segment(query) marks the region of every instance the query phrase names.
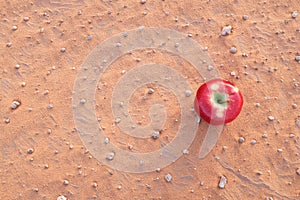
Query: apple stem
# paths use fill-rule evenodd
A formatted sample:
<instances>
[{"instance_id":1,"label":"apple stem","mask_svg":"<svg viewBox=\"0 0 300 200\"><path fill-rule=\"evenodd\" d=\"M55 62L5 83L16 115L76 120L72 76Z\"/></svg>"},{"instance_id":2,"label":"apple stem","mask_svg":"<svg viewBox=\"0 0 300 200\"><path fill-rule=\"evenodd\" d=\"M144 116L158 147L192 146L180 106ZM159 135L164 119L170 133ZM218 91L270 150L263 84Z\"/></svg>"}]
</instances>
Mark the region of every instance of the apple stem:
<instances>
[{"instance_id":1,"label":"apple stem","mask_svg":"<svg viewBox=\"0 0 300 200\"><path fill-rule=\"evenodd\" d=\"M217 103L222 104L227 103L231 100L228 99L224 100L219 99L218 98Z\"/></svg>"}]
</instances>

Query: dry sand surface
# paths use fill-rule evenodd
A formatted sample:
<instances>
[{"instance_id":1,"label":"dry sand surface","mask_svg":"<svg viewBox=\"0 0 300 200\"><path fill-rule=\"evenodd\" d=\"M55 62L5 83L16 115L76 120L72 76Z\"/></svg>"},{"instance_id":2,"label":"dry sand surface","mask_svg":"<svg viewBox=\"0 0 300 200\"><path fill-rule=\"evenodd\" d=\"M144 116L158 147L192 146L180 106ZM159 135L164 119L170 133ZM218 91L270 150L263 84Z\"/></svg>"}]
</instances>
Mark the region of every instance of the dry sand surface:
<instances>
[{"instance_id":1,"label":"dry sand surface","mask_svg":"<svg viewBox=\"0 0 300 200\"><path fill-rule=\"evenodd\" d=\"M217 0L213 1L193 0L185 1L149 0L141 2L140 0L117 1L107 0L87 1L73 0L67 1L59 0L5 1L1 0L0 5L0 172L0 199L6 200L15 199L67 199L234 199L300 199L300 60L300 16L300 5L298 0ZM235 83L243 93L245 101L242 112L236 120L225 126L221 135L212 151L203 159L198 159L199 149L209 125L204 122L200 123L195 139L184 156L159 171L143 173L128 173L116 170L95 158L93 152L88 150L81 140L73 119L72 100L74 84L83 63L93 49L103 41L115 35L136 29L142 26L164 28L177 31L200 44L212 60L221 77ZM174 93L161 85L149 84L137 88L130 100L129 111L137 125L144 125L150 122L148 111L151 105L150 99L155 99L165 106L168 118L158 139L136 139L121 132L113 118L110 105L112 93L122 74L141 65L149 63L160 63L171 67L181 73L192 87L191 99L204 80L191 64L177 55L154 49L140 49L124 55L113 62L102 76L97 88L85 88L95 92L96 114L104 119L98 121L111 143L128 152L150 152L158 149L172 141L181 122L181 112L180 105ZM233 28L228 35L221 36L222 28L229 25ZM223 175L228 180L224 189L219 188L219 181ZM154 94L148 94L148 88L153 88Z\"/></svg>"}]
</instances>

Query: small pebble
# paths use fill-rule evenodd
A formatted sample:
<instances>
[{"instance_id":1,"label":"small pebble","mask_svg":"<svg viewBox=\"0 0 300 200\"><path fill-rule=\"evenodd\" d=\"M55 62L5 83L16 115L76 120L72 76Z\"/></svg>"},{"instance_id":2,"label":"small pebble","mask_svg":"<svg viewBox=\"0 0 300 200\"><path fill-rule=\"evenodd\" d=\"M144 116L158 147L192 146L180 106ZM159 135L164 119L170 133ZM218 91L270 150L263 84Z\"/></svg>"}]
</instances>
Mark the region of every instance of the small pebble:
<instances>
[{"instance_id":1,"label":"small pebble","mask_svg":"<svg viewBox=\"0 0 300 200\"><path fill-rule=\"evenodd\" d=\"M86 100L82 98L81 100L80 98L80 103L83 104L87 103L86 102Z\"/></svg>"},{"instance_id":2,"label":"small pebble","mask_svg":"<svg viewBox=\"0 0 300 200\"><path fill-rule=\"evenodd\" d=\"M275 119L275 117L273 116L268 116L268 120L270 121L274 121Z\"/></svg>"},{"instance_id":3,"label":"small pebble","mask_svg":"<svg viewBox=\"0 0 300 200\"><path fill-rule=\"evenodd\" d=\"M256 173L257 175L261 175L264 174L260 171L257 171Z\"/></svg>"},{"instance_id":4,"label":"small pebble","mask_svg":"<svg viewBox=\"0 0 300 200\"><path fill-rule=\"evenodd\" d=\"M121 43L117 43L116 46L117 47L121 47L123 45Z\"/></svg>"},{"instance_id":5,"label":"small pebble","mask_svg":"<svg viewBox=\"0 0 300 200\"><path fill-rule=\"evenodd\" d=\"M277 149L278 154L279 153L282 153L283 151L283 149Z\"/></svg>"},{"instance_id":6,"label":"small pebble","mask_svg":"<svg viewBox=\"0 0 300 200\"><path fill-rule=\"evenodd\" d=\"M208 72L209 71L210 71L214 69L214 67L210 65L207 67Z\"/></svg>"},{"instance_id":7,"label":"small pebble","mask_svg":"<svg viewBox=\"0 0 300 200\"><path fill-rule=\"evenodd\" d=\"M49 90L45 90L44 92L44 96L45 95L49 94Z\"/></svg>"},{"instance_id":8,"label":"small pebble","mask_svg":"<svg viewBox=\"0 0 300 200\"><path fill-rule=\"evenodd\" d=\"M13 101L13 102L10 107L11 107L12 110L16 109L22 104L18 101Z\"/></svg>"},{"instance_id":9,"label":"small pebble","mask_svg":"<svg viewBox=\"0 0 300 200\"><path fill-rule=\"evenodd\" d=\"M297 11L293 11L291 15L292 15L292 18L296 18L298 14L298 12Z\"/></svg>"},{"instance_id":10,"label":"small pebble","mask_svg":"<svg viewBox=\"0 0 300 200\"><path fill-rule=\"evenodd\" d=\"M175 43L175 46L176 48L179 47L179 43Z\"/></svg>"},{"instance_id":11,"label":"small pebble","mask_svg":"<svg viewBox=\"0 0 300 200\"><path fill-rule=\"evenodd\" d=\"M122 188L121 184L120 186L119 184L117 187L118 190L121 190Z\"/></svg>"},{"instance_id":12,"label":"small pebble","mask_svg":"<svg viewBox=\"0 0 300 200\"><path fill-rule=\"evenodd\" d=\"M141 0L141 2L140 0L141 4L145 4L146 2L146 0Z\"/></svg>"},{"instance_id":13,"label":"small pebble","mask_svg":"<svg viewBox=\"0 0 300 200\"><path fill-rule=\"evenodd\" d=\"M243 15L243 20L245 20L249 19L249 16L245 15Z\"/></svg>"},{"instance_id":14,"label":"small pebble","mask_svg":"<svg viewBox=\"0 0 300 200\"><path fill-rule=\"evenodd\" d=\"M296 61L300 61L300 56L296 56L295 59Z\"/></svg>"},{"instance_id":15,"label":"small pebble","mask_svg":"<svg viewBox=\"0 0 300 200\"><path fill-rule=\"evenodd\" d=\"M105 138L104 141L105 144L108 144L109 142L109 138Z\"/></svg>"},{"instance_id":16,"label":"small pebble","mask_svg":"<svg viewBox=\"0 0 300 200\"><path fill-rule=\"evenodd\" d=\"M296 174L300 176L300 169L299 167L296 171Z\"/></svg>"},{"instance_id":17,"label":"small pebble","mask_svg":"<svg viewBox=\"0 0 300 200\"><path fill-rule=\"evenodd\" d=\"M223 146L222 149L224 151L225 151L229 148L227 146Z\"/></svg>"},{"instance_id":18,"label":"small pebble","mask_svg":"<svg viewBox=\"0 0 300 200\"><path fill-rule=\"evenodd\" d=\"M123 76L126 72L126 70L122 70L121 73Z\"/></svg>"},{"instance_id":19,"label":"small pebble","mask_svg":"<svg viewBox=\"0 0 300 200\"><path fill-rule=\"evenodd\" d=\"M87 39L90 40L92 40L92 35L88 35Z\"/></svg>"},{"instance_id":20,"label":"small pebble","mask_svg":"<svg viewBox=\"0 0 300 200\"><path fill-rule=\"evenodd\" d=\"M33 190L34 192L38 192L40 190L38 188L34 188Z\"/></svg>"},{"instance_id":21,"label":"small pebble","mask_svg":"<svg viewBox=\"0 0 300 200\"><path fill-rule=\"evenodd\" d=\"M239 143L244 143L245 141L246 140L242 137L241 136L238 140Z\"/></svg>"},{"instance_id":22,"label":"small pebble","mask_svg":"<svg viewBox=\"0 0 300 200\"><path fill-rule=\"evenodd\" d=\"M221 35L224 36L229 35L231 33L232 27L230 26L225 26L222 30Z\"/></svg>"},{"instance_id":23,"label":"small pebble","mask_svg":"<svg viewBox=\"0 0 300 200\"><path fill-rule=\"evenodd\" d=\"M232 72L230 72L231 77L232 76L236 76L236 74L233 70Z\"/></svg>"},{"instance_id":24,"label":"small pebble","mask_svg":"<svg viewBox=\"0 0 300 200\"><path fill-rule=\"evenodd\" d=\"M263 138L267 138L269 136L267 134L263 134L262 137Z\"/></svg>"},{"instance_id":25,"label":"small pebble","mask_svg":"<svg viewBox=\"0 0 300 200\"><path fill-rule=\"evenodd\" d=\"M256 107L260 107L260 103L256 103Z\"/></svg>"},{"instance_id":26,"label":"small pebble","mask_svg":"<svg viewBox=\"0 0 300 200\"><path fill-rule=\"evenodd\" d=\"M188 37L192 37L192 34L190 33L189 32Z\"/></svg>"},{"instance_id":27,"label":"small pebble","mask_svg":"<svg viewBox=\"0 0 300 200\"><path fill-rule=\"evenodd\" d=\"M186 90L185 92L185 96L188 97L190 97L192 93L192 91L190 90Z\"/></svg>"},{"instance_id":28,"label":"small pebble","mask_svg":"<svg viewBox=\"0 0 300 200\"><path fill-rule=\"evenodd\" d=\"M65 196L61 195L62 196L58 196L57 199L58 200L67 200L67 198Z\"/></svg>"},{"instance_id":29,"label":"small pebble","mask_svg":"<svg viewBox=\"0 0 300 200\"><path fill-rule=\"evenodd\" d=\"M290 138L294 138L296 136L294 134L290 134L289 137Z\"/></svg>"},{"instance_id":30,"label":"small pebble","mask_svg":"<svg viewBox=\"0 0 300 200\"><path fill-rule=\"evenodd\" d=\"M120 123L121 122L121 118L115 118L115 123Z\"/></svg>"},{"instance_id":31,"label":"small pebble","mask_svg":"<svg viewBox=\"0 0 300 200\"><path fill-rule=\"evenodd\" d=\"M189 154L189 150L185 149L181 152L183 152L183 154Z\"/></svg>"},{"instance_id":32,"label":"small pebble","mask_svg":"<svg viewBox=\"0 0 300 200\"><path fill-rule=\"evenodd\" d=\"M63 183L65 185L69 185L69 181L68 180L64 180Z\"/></svg>"},{"instance_id":33,"label":"small pebble","mask_svg":"<svg viewBox=\"0 0 300 200\"><path fill-rule=\"evenodd\" d=\"M97 188L98 184L95 182L91 185L95 188Z\"/></svg>"},{"instance_id":34,"label":"small pebble","mask_svg":"<svg viewBox=\"0 0 300 200\"><path fill-rule=\"evenodd\" d=\"M31 148L29 148L27 151L28 154L31 154L35 151Z\"/></svg>"},{"instance_id":35,"label":"small pebble","mask_svg":"<svg viewBox=\"0 0 300 200\"><path fill-rule=\"evenodd\" d=\"M7 44L6 42L6 47L11 47L12 45L11 41L10 43L9 41ZM299 58L299 60L300 60L300 59Z\"/></svg>"},{"instance_id":36,"label":"small pebble","mask_svg":"<svg viewBox=\"0 0 300 200\"><path fill-rule=\"evenodd\" d=\"M13 27L12 25L12 30L14 31L18 29L18 27L14 25Z\"/></svg>"},{"instance_id":37,"label":"small pebble","mask_svg":"<svg viewBox=\"0 0 300 200\"><path fill-rule=\"evenodd\" d=\"M66 48L61 48L61 52L65 52L66 50Z\"/></svg>"},{"instance_id":38,"label":"small pebble","mask_svg":"<svg viewBox=\"0 0 300 200\"><path fill-rule=\"evenodd\" d=\"M227 180L225 176L221 176L219 183L219 185L218 185L220 189L224 189L227 182Z\"/></svg>"},{"instance_id":39,"label":"small pebble","mask_svg":"<svg viewBox=\"0 0 300 200\"><path fill-rule=\"evenodd\" d=\"M148 94L153 94L154 93L154 89L150 88L148 90Z\"/></svg>"},{"instance_id":40,"label":"small pebble","mask_svg":"<svg viewBox=\"0 0 300 200\"><path fill-rule=\"evenodd\" d=\"M51 128L50 130L49 128L47 131L47 134L51 134L52 132Z\"/></svg>"},{"instance_id":41,"label":"small pebble","mask_svg":"<svg viewBox=\"0 0 300 200\"><path fill-rule=\"evenodd\" d=\"M295 109L297 108L297 104L293 103L295 104L292 104L292 108Z\"/></svg>"},{"instance_id":42,"label":"small pebble","mask_svg":"<svg viewBox=\"0 0 300 200\"><path fill-rule=\"evenodd\" d=\"M52 109L54 106L51 104L50 103L47 107L48 109Z\"/></svg>"},{"instance_id":43,"label":"small pebble","mask_svg":"<svg viewBox=\"0 0 300 200\"><path fill-rule=\"evenodd\" d=\"M29 17L25 17L22 19L26 22L29 21Z\"/></svg>"},{"instance_id":44,"label":"small pebble","mask_svg":"<svg viewBox=\"0 0 300 200\"><path fill-rule=\"evenodd\" d=\"M171 182L172 178L172 175L171 174L167 174L166 176L165 174L165 178L166 182Z\"/></svg>"},{"instance_id":45,"label":"small pebble","mask_svg":"<svg viewBox=\"0 0 300 200\"><path fill-rule=\"evenodd\" d=\"M115 155L112 151L110 154L109 152L106 156L106 159L111 161L112 160L113 160Z\"/></svg>"},{"instance_id":46,"label":"small pebble","mask_svg":"<svg viewBox=\"0 0 300 200\"><path fill-rule=\"evenodd\" d=\"M159 138L160 134L160 132L158 131L154 131L152 134L152 138L155 139Z\"/></svg>"},{"instance_id":47,"label":"small pebble","mask_svg":"<svg viewBox=\"0 0 300 200\"><path fill-rule=\"evenodd\" d=\"M230 53L235 54L237 51L236 47L231 47L230 49Z\"/></svg>"},{"instance_id":48,"label":"small pebble","mask_svg":"<svg viewBox=\"0 0 300 200\"><path fill-rule=\"evenodd\" d=\"M19 63L18 65L17 63L15 66L15 69L19 69L20 67Z\"/></svg>"},{"instance_id":49,"label":"small pebble","mask_svg":"<svg viewBox=\"0 0 300 200\"><path fill-rule=\"evenodd\" d=\"M251 140L250 144L253 145L257 143L258 142L254 139L252 140Z\"/></svg>"},{"instance_id":50,"label":"small pebble","mask_svg":"<svg viewBox=\"0 0 300 200\"><path fill-rule=\"evenodd\" d=\"M6 118L5 121L6 124L10 123L10 119L8 118Z\"/></svg>"},{"instance_id":51,"label":"small pebble","mask_svg":"<svg viewBox=\"0 0 300 200\"><path fill-rule=\"evenodd\" d=\"M27 86L26 85L26 82L22 82L21 85L23 87Z\"/></svg>"}]
</instances>

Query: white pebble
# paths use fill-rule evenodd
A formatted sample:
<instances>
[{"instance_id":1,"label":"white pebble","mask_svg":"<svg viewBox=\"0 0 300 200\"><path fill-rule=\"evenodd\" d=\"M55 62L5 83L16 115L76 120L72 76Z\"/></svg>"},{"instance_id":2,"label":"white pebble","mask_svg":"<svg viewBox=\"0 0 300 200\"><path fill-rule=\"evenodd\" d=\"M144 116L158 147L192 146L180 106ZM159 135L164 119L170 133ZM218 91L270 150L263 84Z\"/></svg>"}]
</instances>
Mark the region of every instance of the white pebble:
<instances>
[{"instance_id":1,"label":"white pebble","mask_svg":"<svg viewBox=\"0 0 300 200\"><path fill-rule=\"evenodd\" d=\"M61 52L65 52L66 50L66 48L61 48Z\"/></svg>"},{"instance_id":2,"label":"white pebble","mask_svg":"<svg viewBox=\"0 0 300 200\"><path fill-rule=\"evenodd\" d=\"M29 21L29 17L25 17L22 19L26 22Z\"/></svg>"},{"instance_id":3,"label":"white pebble","mask_svg":"<svg viewBox=\"0 0 300 200\"><path fill-rule=\"evenodd\" d=\"M232 76L236 76L236 74L233 70L232 72L230 72L231 77Z\"/></svg>"},{"instance_id":4,"label":"white pebble","mask_svg":"<svg viewBox=\"0 0 300 200\"><path fill-rule=\"evenodd\" d=\"M126 72L126 70L122 70L121 73L123 76Z\"/></svg>"},{"instance_id":5,"label":"white pebble","mask_svg":"<svg viewBox=\"0 0 300 200\"><path fill-rule=\"evenodd\" d=\"M207 67L208 72L209 71L210 71L214 69L214 67L210 65Z\"/></svg>"},{"instance_id":6,"label":"white pebble","mask_svg":"<svg viewBox=\"0 0 300 200\"><path fill-rule=\"evenodd\" d=\"M187 97L191 96L192 92L191 90L186 90L185 93L186 98Z\"/></svg>"},{"instance_id":7,"label":"white pebble","mask_svg":"<svg viewBox=\"0 0 300 200\"><path fill-rule=\"evenodd\" d=\"M219 188L224 189L227 182L227 180L225 176L221 176L219 183L218 187L219 185Z\"/></svg>"},{"instance_id":8,"label":"white pebble","mask_svg":"<svg viewBox=\"0 0 300 200\"><path fill-rule=\"evenodd\" d=\"M268 118L270 121L274 121L275 119L275 117L273 116L268 116Z\"/></svg>"},{"instance_id":9,"label":"white pebble","mask_svg":"<svg viewBox=\"0 0 300 200\"><path fill-rule=\"evenodd\" d=\"M69 185L69 181L68 180L64 180L63 183L65 185Z\"/></svg>"},{"instance_id":10,"label":"white pebble","mask_svg":"<svg viewBox=\"0 0 300 200\"><path fill-rule=\"evenodd\" d=\"M154 93L154 89L150 88L148 90L148 94L153 94Z\"/></svg>"},{"instance_id":11,"label":"white pebble","mask_svg":"<svg viewBox=\"0 0 300 200\"><path fill-rule=\"evenodd\" d=\"M240 143L244 143L245 141L246 140L242 137L240 137L238 141Z\"/></svg>"},{"instance_id":12,"label":"white pebble","mask_svg":"<svg viewBox=\"0 0 300 200\"><path fill-rule=\"evenodd\" d=\"M14 31L18 29L18 27L14 25L12 28L13 32Z\"/></svg>"},{"instance_id":13,"label":"white pebble","mask_svg":"<svg viewBox=\"0 0 300 200\"><path fill-rule=\"evenodd\" d=\"M253 145L257 143L258 142L254 139L252 140L251 140L250 144Z\"/></svg>"},{"instance_id":14,"label":"white pebble","mask_svg":"<svg viewBox=\"0 0 300 200\"><path fill-rule=\"evenodd\" d=\"M246 20L249 18L247 15L243 15L243 19Z\"/></svg>"},{"instance_id":15,"label":"white pebble","mask_svg":"<svg viewBox=\"0 0 300 200\"><path fill-rule=\"evenodd\" d=\"M283 149L279 149L281 148L277 149L278 154L279 153L282 153L283 151Z\"/></svg>"},{"instance_id":16,"label":"white pebble","mask_svg":"<svg viewBox=\"0 0 300 200\"><path fill-rule=\"evenodd\" d=\"M141 0L141 2L140 0L141 4L145 4L146 2L146 0Z\"/></svg>"},{"instance_id":17,"label":"white pebble","mask_svg":"<svg viewBox=\"0 0 300 200\"><path fill-rule=\"evenodd\" d=\"M289 137L290 138L294 138L296 136L294 134L290 134Z\"/></svg>"},{"instance_id":18,"label":"white pebble","mask_svg":"<svg viewBox=\"0 0 300 200\"><path fill-rule=\"evenodd\" d=\"M108 144L109 142L109 138L105 138L104 141L105 144Z\"/></svg>"},{"instance_id":19,"label":"white pebble","mask_svg":"<svg viewBox=\"0 0 300 200\"><path fill-rule=\"evenodd\" d=\"M297 11L293 11L292 14L292 18L296 18L298 14L298 12Z\"/></svg>"},{"instance_id":20,"label":"white pebble","mask_svg":"<svg viewBox=\"0 0 300 200\"><path fill-rule=\"evenodd\" d=\"M158 131L154 131L152 134L152 138L155 139L159 138L160 134L160 132Z\"/></svg>"},{"instance_id":21,"label":"white pebble","mask_svg":"<svg viewBox=\"0 0 300 200\"><path fill-rule=\"evenodd\" d=\"M297 108L297 104L293 103L295 104L292 104L292 108L295 109Z\"/></svg>"},{"instance_id":22,"label":"white pebble","mask_svg":"<svg viewBox=\"0 0 300 200\"><path fill-rule=\"evenodd\" d=\"M230 49L230 53L235 54L237 51L236 47L231 47Z\"/></svg>"},{"instance_id":23,"label":"white pebble","mask_svg":"<svg viewBox=\"0 0 300 200\"><path fill-rule=\"evenodd\" d=\"M19 63L18 65L17 63L15 66L16 69L19 69L20 67Z\"/></svg>"},{"instance_id":24,"label":"white pebble","mask_svg":"<svg viewBox=\"0 0 300 200\"><path fill-rule=\"evenodd\" d=\"M62 196L58 196L57 199L58 200L67 200L67 198L65 196L61 195Z\"/></svg>"},{"instance_id":25,"label":"white pebble","mask_svg":"<svg viewBox=\"0 0 300 200\"><path fill-rule=\"evenodd\" d=\"M296 61L300 61L300 56L296 56L295 59Z\"/></svg>"},{"instance_id":26,"label":"white pebble","mask_svg":"<svg viewBox=\"0 0 300 200\"><path fill-rule=\"evenodd\" d=\"M171 182L172 178L172 175L171 174L167 174L166 176L165 174L165 179L167 182Z\"/></svg>"},{"instance_id":27,"label":"white pebble","mask_svg":"<svg viewBox=\"0 0 300 200\"><path fill-rule=\"evenodd\" d=\"M262 137L263 138L267 138L269 136L267 134L263 134Z\"/></svg>"},{"instance_id":28,"label":"white pebble","mask_svg":"<svg viewBox=\"0 0 300 200\"><path fill-rule=\"evenodd\" d=\"M111 161L112 160L113 160L115 155L112 151L110 154L109 152L106 156L106 159Z\"/></svg>"},{"instance_id":29,"label":"white pebble","mask_svg":"<svg viewBox=\"0 0 300 200\"><path fill-rule=\"evenodd\" d=\"M296 171L297 175L299 175L300 177L300 169L299 167Z\"/></svg>"},{"instance_id":30,"label":"white pebble","mask_svg":"<svg viewBox=\"0 0 300 200\"><path fill-rule=\"evenodd\" d=\"M221 34L222 36L229 35L231 33L232 27L230 26L225 26L222 30Z\"/></svg>"},{"instance_id":31,"label":"white pebble","mask_svg":"<svg viewBox=\"0 0 300 200\"><path fill-rule=\"evenodd\" d=\"M121 118L115 118L115 123L120 123L121 122Z\"/></svg>"},{"instance_id":32,"label":"white pebble","mask_svg":"<svg viewBox=\"0 0 300 200\"><path fill-rule=\"evenodd\" d=\"M12 108L10 109L14 109L13 110L19 107L21 104L19 101L13 101L13 102L10 107Z\"/></svg>"},{"instance_id":33,"label":"white pebble","mask_svg":"<svg viewBox=\"0 0 300 200\"><path fill-rule=\"evenodd\" d=\"M189 154L189 150L185 149L181 152L183 152L183 154Z\"/></svg>"}]
</instances>

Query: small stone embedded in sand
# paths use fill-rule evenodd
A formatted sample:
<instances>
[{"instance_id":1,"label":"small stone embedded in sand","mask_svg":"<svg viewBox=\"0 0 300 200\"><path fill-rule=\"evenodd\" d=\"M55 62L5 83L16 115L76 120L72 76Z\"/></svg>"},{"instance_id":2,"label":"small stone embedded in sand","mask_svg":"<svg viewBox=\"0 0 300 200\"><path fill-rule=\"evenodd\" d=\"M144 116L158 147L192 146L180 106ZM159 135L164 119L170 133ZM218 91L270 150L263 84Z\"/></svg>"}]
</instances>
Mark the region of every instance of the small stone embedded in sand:
<instances>
[{"instance_id":1,"label":"small stone embedded in sand","mask_svg":"<svg viewBox=\"0 0 300 200\"><path fill-rule=\"evenodd\" d=\"M207 68L208 71L211 71L215 68L213 66L209 65Z\"/></svg>"},{"instance_id":2,"label":"small stone embedded in sand","mask_svg":"<svg viewBox=\"0 0 300 200\"><path fill-rule=\"evenodd\" d=\"M69 185L69 181L68 180L64 180L63 183L65 185Z\"/></svg>"},{"instance_id":3,"label":"small stone embedded in sand","mask_svg":"<svg viewBox=\"0 0 300 200\"><path fill-rule=\"evenodd\" d=\"M190 90L186 90L185 92L185 96L188 97L190 97L192 93L192 91Z\"/></svg>"},{"instance_id":4,"label":"small stone embedded in sand","mask_svg":"<svg viewBox=\"0 0 300 200\"><path fill-rule=\"evenodd\" d=\"M10 123L10 119L8 118L6 118L5 121L6 124Z\"/></svg>"},{"instance_id":5,"label":"small stone embedded in sand","mask_svg":"<svg viewBox=\"0 0 300 200\"><path fill-rule=\"evenodd\" d=\"M257 143L258 142L254 139L250 141L250 144L253 145Z\"/></svg>"},{"instance_id":6,"label":"small stone embedded in sand","mask_svg":"<svg viewBox=\"0 0 300 200\"><path fill-rule=\"evenodd\" d=\"M61 48L61 52L65 52L66 50L66 48Z\"/></svg>"},{"instance_id":7,"label":"small stone embedded in sand","mask_svg":"<svg viewBox=\"0 0 300 200\"><path fill-rule=\"evenodd\" d=\"M171 182L172 178L172 175L171 174L167 174L166 176L165 174L165 178L166 182Z\"/></svg>"},{"instance_id":8,"label":"small stone embedded in sand","mask_svg":"<svg viewBox=\"0 0 300 200\"><path fill-rule=\"evenodd\" d=\"M11 42L7 42L6 45L6 47L11 47L12 45L12 43Z\"/></svg>"},{"instance_id":9,"label":"small stone embedded in sand","mask_svg":"<svg viewBox=\"0 0 300 200\"><path fill-rule=\"evenodd\" d=\"M141 2L140 0L141 4L145 4L146 2L146 0L141 0Z\"/></svg>"},{"instance_id":10,"label":"small stone embedded in sand","mask_svg":"<svg viewBox=\"0 0 300 200\"><path fill-rule=\"evenodd\" d=\"M33 148L29 148L27 151L28 154L32 154L34 152Z\"/></svg>"},{"instance_id":11,"label":"small stone embedded in sand","mask_svg":"<svg viewBox=\"0 0 300 200\"><path fill-rule=\"evenodd\" d=\"M230 72L231 77L232 76L236 76L236 74L233 70L232 72Z\"/></svg>"},{"instance_id":12,"label":"small stone embedded in sand","mask_svg":"<svg viewBox=\"0 0 300 200\"><path fill-rule=\"evenodd\" d=\"M148 90L148 94L153 94L154 93L154 89L150 88Z\"/></svg>"},{"instance_id":13,"label":"small stone embedded in sand","mask_svg":"<svg viewBox=\"0 0 300 200\"><path fill-rule=\"evenodd\" d=\"M17 63L15 66L15 69L19 69L20 67L19 63L18 65Z\"/></svg>"},{"instance_id":14,"label":"small stone embedded in sand","mask_svg":"<svg viewBox=\"0 0 300 200\"><path fill-rule=\"evenodd\" d=\"M279 149L281 148L277 149L278 154L279 153L282 153L283 151L283 149Z\"/></svg>"},{"instance_id":15,"label":"small stone embedded in sand","mask_svg":"<svg viewBox=\"0 0 300 200\"><path fill-rule=\"evenodd\" d=\"M292 103L292 108L295 109L297 108L297 104L295 102L293 105Z\"/></svg>"},{"instance_id":16,"label":"small stone embedded in sand","mask_svg":"<svg viewBox=\"0 0 300 200\"><path fill-rule=\"evenodd\" d=\"M221 176L219 183L219 185L218 185L220 189L224 189L227 182L227 180L225 176Z\"/></svg>"},{"instance_id":17,"label":"small stone embedded in sand","mask_svg":"<svg viewBox=\"0 0 300 200\"><path fill-rule=\"evenodd\" d=\"M121 118L117 117L116 119L115 117L115 123L120 123L121 122Z\"/></svg>"},{"instance_id":18,"label":"small stone embedded in sand","mask_svg":"<svg viewBox=\"0 0 300 200\"><path fill-rule=\"evenodd\" d=\"M15 25L13 26L12 27L13 32L14 31L18 29L19 28Z\"/></svg>"},{"instance_id":19,"label":"small stone embedded in sand","mask_svg":"<svg viewBox=\"0 0 300 200\"><path fill-rule=\"evenodd\" d=\"M185 149L181 152L186 155L187 154L189 154L189 150L187 149Z\"/></svg>"},{"instance_id":20,"label":"small stone embedded in sand","mask_svg":"<svg viewBox=\"0 0 300 200\"><path fill-rule=\"evenodd\" d=\"M23 20L24 21L26 22L29 21L29 17L24 17Z\"/></svg>"},{"instance_id":21,"label":"small stone embedded in sand","mask_svg":"<svg viewBox=\"0 0 300 200\"><path fill-rule=\"evenodd\" d=\"M299 167L296 171L296 174L300 176L300 169Z\"/></svg>"},{"instance_id":22,"label":"small stone embedded in sand","mask_svg":"<svg viewBox=\"0 0 300 200\"><path fill-rule=\"evenodd\" d=\"M111 161L112 160L114 159L115 153L113 152L111 152L106 155L106 159Z\"/></svg>"},{"instance_id":23,"label":"small stone embedded in sand","mask_svg":"<svg viewBox=\"0 0 300 200\"><path fill-rule=\"evenodd\" d=\"M88 35L87 39L90 40L92 40L92 35Z\"/></svg>"},{"instance_id":24,"label":"small stone embedded in sand","mask_svg":"<svg viewBox=\"0 0 300 200\"><path fill-rule=\"evenodd\" d=\"M16 109L22 104L18 101L13 101L10 107L12 110Z\"/></svg>"},{"instance_id":25,"label":"small stone embedded in sand","mask_svg":"<svg viewBox=\"0 0 300 200\"><path fill-rule=\"evenodd\" d=\"M245 20L249 19L248 15L243 15L243 20Z\"/></svg>"},{"instance_id":26,"label":"small stone embedded in sand","mask_svg":"<svg viewBox=\"0 0 300 200\"><path fill-rule=\"evenodd\" d=\"M97 188L98 184L95 182L91 185L95 188Z\"/></svg>"},{"instance_id":27,"label":"small stone embedded in sand","mask_svg":"<svg viewBox=\"0 0 300 200\"><path fill-rule=\"evenodd\" d=\"M223 27L221 34L223 36L225 36L231 34L232 28L230 25L228 26Z\"/></svg>"},{"instance_id":28,"label":"small stone embedded in sand","mask_svg":"<svg viewBox=\"0 0 300 200\"><path fill-rule=\"evenodd\" d=\"M262 135L262 138L267 138L268 136L266 133Z\"/></svg>"},{"instance_id":29,"label":"small stone embedded in sand","mask_svg":"<svg viewBox=\"0 0 300 200\"><path fill-rule=\"evenodd\" d=\"M291 15L292 15L292 18L296 18L298 14L298 12L297 11L293 11Z\"/></svg>"},{"instance_id":30,"label":"small stone embedded in sand","mask_svg":"<svg viewBox=\"0 0 300 200\"><path fill-rule=\"evenodd\" d=\"M158 131L154 131L152 134L152 138L155 139L159 138L160 134L160 132Z\"/></svg>"},{"instance_id":31,"label":"small stone embedded in sand","mask_svg":"<svg viewBox=\"0 0 300 200\"><path fill-rule=\"evenodd\" d=\"M296 61L300 61L300 56L296 56L295 59Z\"/></svg>"},{"instance_id":32,"label":"small stone embedded in sand","mask_svg":"<svg viewBox=\"0 0 300 200\"><path fill-rule=\"evenodd\" d=\"M246 140L242 137L241 136L238 140L239 143L244 143L245 141Z\"/></svg>"},{"instance_id":33,"label":"small stone embedded in sand","mask_svg":"<svg viewBox=\"0 0 300 200\"><path fill-rule=\"evenodd\" d=\"M107 144L109 143L109 138L106 137L104 140L104 143Z\"/></svg>"},{"instance_id":34,"label":"small stone embedded in sand","mask_svg":"<svg viewBox=\"0 0 300 200\"><path fill-rule=\"evenodd\" d=\"M58 196L57 199L58 200L67 200L67 198L65 196L61 195L62 196Z\"/></svg>"},{"instance_id":35,"label":"small stone embedded in sand","mask_svg":"<svg viewBox=\"0 0 300 200\"><path fill-rule=\"evenodd\" d=\"M235 54L237 51L236 47L231 47L230 49L230 53Z\"/></svg>"},{"instance_id":36,"label":"small stone embedded in sand","mask_svg":"<svg viewBox=\"0 0 300 200\"><path fill-rule=\"evenodd\" d=\"M270 121L274 121L275 119L275 117L273 116L268 116L268 120Z\"/></svg>"}]
</instances>

